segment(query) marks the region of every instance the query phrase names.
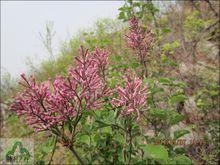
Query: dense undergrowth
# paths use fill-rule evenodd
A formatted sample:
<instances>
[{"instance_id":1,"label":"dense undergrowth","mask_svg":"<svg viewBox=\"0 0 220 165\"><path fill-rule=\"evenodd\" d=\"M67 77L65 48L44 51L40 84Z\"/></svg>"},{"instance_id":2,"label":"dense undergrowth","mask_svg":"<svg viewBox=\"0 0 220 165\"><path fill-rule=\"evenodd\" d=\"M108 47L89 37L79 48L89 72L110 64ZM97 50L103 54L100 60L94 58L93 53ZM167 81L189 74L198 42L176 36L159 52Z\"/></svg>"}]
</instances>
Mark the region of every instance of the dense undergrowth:
<instances>
[{"instance_id":1,"label":"dense undergrowth","mask_svg":"<svg viewBox=\"0 0 220 165\"><path fill-rule=\"evenodd\" d=\"M163 2L159 5L166 4L165 9L150 2L138 2L126 1L124 6L119 9L119 20L106 19L97 21L94 28L80 32L69 41L63 44L59 56L55 59L45 60L37 69L33 64L29 72L34 76L37 83L44 82L50 78L50 82L55 82L51 88L57 92L54 100L46 97L48 92L47 87L40 87L39 93L46 92L43 98L48 102L52 100L53 104L46 103L46 107L54 113L51 119L51 114L41 115L51 122L45 127L43 122L37 122L37 130L49 129L45 132L36 133L24 123L32 126L36 123L30 123L33 119L23 118L19 119L13 112L6 110L1 137L31 138L35 140L35 153L34 158L36 164L74 164L78 163L85 164L218 164L219 160L219 56L219 5L217 1L184 1L173 3ZM54 103L59 99L73 97L66 88L65 81L77 86L75 92L85 91L77 102L73 99L73 105L80 105L81 109L76 113L67 107L68 111L60 113ZM7 76L2 80L1 89L1 105L8 106L14 101L9 97L17 95L23 89ZM84 94L87 89L83 84L86 77L94 78L98 82L91 82L92 89L98 93L105 89L111 90L101 96L102 105L95 105L96 101L90 102L91 92L88 99ZM98 62L90 66L101 54L97 48L108 50L108 58L100 59L106 61L104 72L99 72L95 66L99 64ZM80 69L84 57L90 62L83 78L76 76L77 72L68 70L69 66ZM34 84L33 78L29 80L23 75L23 80L28 84ZM77 85L70 79L74 78L82 83ZM91 60L86 53L86 47L91 53ZM64 81L56 76L70 77ZM62 114L71 117L69 122ZM92 93L97 100L101 98ZM77 50L82 44L84 49ZM73 63L75 56L79 59ZM11 109L17 110L21 109L15 107ZM27 90L25 94L33 92ZM34 85L29 86L34 89ZM22 95L24 99L27 95Z\"/></svg>"}]
</instances>

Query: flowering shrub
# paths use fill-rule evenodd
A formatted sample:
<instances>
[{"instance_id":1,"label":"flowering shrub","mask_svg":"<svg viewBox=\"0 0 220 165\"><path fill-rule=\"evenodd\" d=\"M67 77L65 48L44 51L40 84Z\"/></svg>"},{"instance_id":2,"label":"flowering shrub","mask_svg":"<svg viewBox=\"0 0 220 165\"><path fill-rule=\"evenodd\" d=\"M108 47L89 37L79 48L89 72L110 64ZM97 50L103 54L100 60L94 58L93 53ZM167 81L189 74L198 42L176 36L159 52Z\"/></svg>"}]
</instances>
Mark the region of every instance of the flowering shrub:
<instances>
[{"instance_id":1,"label":"flowering shrub","mask_svg":"<svg viewBox=\"0 0 220 165\"><path fill-rule=\"evenodd\" d=\"M82 160L76 152L73 146L74 139L76 134L76 127L83 115L83 111L93 111L101 108L106 102L106 96L109 100L113 92L107 86L106 73L107 65L109 64L108 59L108 50L96 48L91 53L88 49L84 50L82 46L78 50L80 56L75 58L75 67L68 67L68 77L57 76L54 81L50 80L42 83L36 83L35 79L31 75L29 79L23 73L21 76L23 81L19 83L26 89L14 98L14 102L11 106L11 109L15 111L20 116L24 116L28 125L34 128L36 132L45 131L50 131L58 137L60 142L71 150L79 162L83 164ZM140 119L140 115L146 105L146 86L142 89L142 80L135 75L133 79L129 70L125 76L126 82L125 90L121 87L119 87L115 90L118 94L118 98L114 98L110 101L113 105L113 109L120 107L122 108L120 112L121 116L128 116L136 113L137 119ZM62 131L65 127L65 125L68 125L69 130ZM136 45L131 42L130 46L137 47L141 45ZM130 34L131 39L134 34Z\"/></svg>"},{"instance_id":2,"label":"flowering shrub","mask_svg":"<svg viewBox=\"0 0 220 165\"><path fill-rule=\"evenodd\" d=\"M34 138L37 142L35 149L35 164L109 164L177 164L217 164L219 160L219 126L217 113L219 90L217 61L215 57L217 40L216 36L219 36L218 3L206 0L201 2L193 1L181 3L177 1L163 6L161 2L125 0L124 5L119 8L119 19L128 22L128 29L122 21L105 19L97 22L95 28L81 32L75 37L71 38L70 42L61 49L62 54L59 58L46 61L42 63L35 77L21 74L21 89L9 84L10 77L8 77L3 84L1 91L3 95L3 117L7 97L18 90L23 89L14 99L11 109L36 132L31 131L21 124L17 125L18 119L16 115L10 115L3 124L3 136L11 137L12 136L23 137L27 135ZM44 44L50 55L54 55L51 50L51 42L47 42L42 36ZM46 38L50 40L53 29L47 26ZM71 58L74 53L75 58L73 64ZM88 49L80 47L82 43ZM61 157L59 153L66 153Z\"/></svg>"},{"instance_id":3,"label":"flowering shrub","mask_svg":"<svg viewBox=\"0 0 220 165\"><path fill-rule=\"evenodd\" d=\"M11 109L16 111L19 116L25 116L27 124L33 127L37 132L42 131L48 130L60 137L64 145L70 145L71 141L74 136L76 126L82 115L82 111L96 110L102 103L103 97L108 96L111 92L107 87L102 80L102 75L104 78L104 74L107 63L108 52L104 50L99 49L95 49L94 53L90 53L88 49L84 51L83 47L79 47L79 52L80 58L75 58L76 64L75 68L70 67L68 70L68 75L66 78L59 76L56 77L54 81L51 84L50 81L38 84L36 83L34 78L31 75L29 81L23 73L21 76L23 81L19 83L26 89L20 95L16 97L14 102L11 107ZM60 127L64 127L66 121L70 126L70 130L71 138L61 133Z\"/></svg>"},{"instance_id":4,"label":"flowering shrub","mask_svg":"<svg viewBox=\"0 0 220 165\"><path fill-rule=\"evenodd\" d=\"M150 85L145 83L148 77L147 68L147 56L153 40L153 33L147 32L144 28L140 26L137 19L134 17L129 21L130 29L127 38L128 47L131 47L137 57L142 68L141 76L138 76L138 70L134 72L128 69L124 77L124 87L121 83L114 89L109 89L108 68L110 63L108 60L109 52L105 49L96 48L92 51L85 49L81 46L78 50L79 56L75 58L75 66L68 68L66 77L58 75L55 79L40 83L36 82L33 76L27 78L24 73L21 76L22 80L20 84L24 89L14 100L11 109L26 120L27 125L33 128L37 132L47 131L54 135L57 141L72 152L77 161L81 164L89 164L96 163L101 164L106 163L113 164L135 164L133 163L147 164L156 162L161 163L167 163L175 158L168 158L168 152L163 145L145 145L149 142L153 142L157 139L152 139L147 136L144 130L143 124L153 126L155 133L155 138L158 138L158 129L162 129L166 130L171 126L181 121L183 117L172 110L157 110L154 97L158 90L151 83ZM171 104L178 102L177 98L174 94ZM178 138L183 135L188 131L184 131L184 134L176 134ZM167 80L161 80L161 82L167 84ZM159 123L163 126L158 128Z\"/></svg>"},{"instance_id":5,"label":"flowering shrub","mask_svg":"<svg viewBox=\"0 0 220 165\"><path fill-rule=\"evenodd\" d=\"M24 81L19 83L26 89L19 96L15 98L15 101L12 105L12 109L16 111L18 115L22 115L26 116L27 124L33 126L36 131L40 131L50 129L50 127L60 125L64 121L70 120L75 117L83 110L95 110L100 103L101 103L100 99L104 96L110 94L110 90L105 86L101 80L101 77L99 73L99 69L104 70L108 61L106 59L108 54L105 51L96 49L94 52L94 58L87 49L84 53L82 46L79 50L80 58L76 58L76 69L70 67L68 71L68 77L64 78L60 76L57 76L53 83L50 84L50 81L44 83L38 84L36 83L34 78L31 75L29 81L23 73L21 76Z\"/></svg>"}]
</instances>

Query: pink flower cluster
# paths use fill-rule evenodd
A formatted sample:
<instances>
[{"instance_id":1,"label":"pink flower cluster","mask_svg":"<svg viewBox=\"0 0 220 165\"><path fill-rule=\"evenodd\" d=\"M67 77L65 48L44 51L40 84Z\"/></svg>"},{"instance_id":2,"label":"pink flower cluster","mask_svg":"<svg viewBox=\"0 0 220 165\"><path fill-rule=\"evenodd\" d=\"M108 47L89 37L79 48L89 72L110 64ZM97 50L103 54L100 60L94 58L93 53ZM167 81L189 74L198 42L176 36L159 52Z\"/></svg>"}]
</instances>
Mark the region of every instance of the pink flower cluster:
<instances>
[{"instance_id":1,"label":"pink flower cluster","mask_svg":"<svg viewBox=\"0 0 220 165\"><path fill-rule=\"evenodd\" d=\"M127 42L130 47L134 50L137 51L138 57L139 55L140 60L143 60L145 57L150 47L152 42L153 42L153 33L149 32L145 32L147 31L139 25L138 21L134 16L133 18L129 20L130 30L129 34L125 37L127 37Z\"/></svg>"},{"instance_id":2,"label":"pink flower cluster","mask_svg":"<svg viewBox=\"0 0 220 165\"><path fill-rule=\"evenodd\" d=\"M142 80L135 76L134 77L133 79L132 79L130 70L125 76L126 80L125 88L119 87L116 90L118 94L118 98L114 98L112 101L113 106L120 107L122 107L121 115L126 116L132 114L137 113L137 119L141 118L140 117L140 110L141 112L143 107L144 108L147 102L146 102L147 97L146 94L147 86L141 87L142 81Z\"/></svg>"},{"instance_id":3,"label":"pink flower cluster","mask_svg":"<svg viewBox=\"0 0 220 165\"><path fill-rule=\"evenodd\" d=\"M109 52L107 50L103 49L95 48L93 53L94 61L95 59L97 66L98 64L98 68L103 69L105 69L108 63L108 58Z\"/></svg>"},{"instance_id":4,"label":"pink flower cluster","mask_svg":"<svg viewBox=\"0 0 220 165\"><path fill-rule=\"evenodd\" d=\"M24 116L27 124L33 127L37 131L56 129L60 125L67 121L73 122L83 110L95 110L100 107L105 99L102 98L109 96L112 92L106 85L106 71L108 63L108 58L109 52L104 49L95 48L92 53L88 49L84 50L82 46L78 50L80 56L75 58L76 67L69 67L67 77L57 76L54 81L49 80L42 83L36 83L32 75L28 79L23 73L21 76L23 81L19 83L24 87L24 91L19 94L14 100L13 104L11 105L11 109L15 111L20 116ZM118 98L114 98L111 102L113 106L118 106L122 107L121 115L126 116L132 114L137 114L138 120L140 117L140 113L146 104L146 86L142 87L142 80L135 76L133 77L130 71L125 75L126 81L125 88L119 87L116 90L118 94ZM139 26L135 17L129 21L131 31L128 36L128 42L131 47L136 50L139 50L140 54L139 55L142 60L145 56L148 47L146 45L146 38L145 34Z\"/></svg>"},{"instance_id":5,"label":"pink flower cluster","mask_svg":"<svg viewBox=\"0 0 220 165\"><path fill-rule=\"evenodd\" d=\"M108 64L108 58L109 52L107 50L103 49L95 48L93 53L93 57L96 62L97 65L99 69L99 73L103 79L103 81L105 81L106 75L105 70L106 72L106 67Z\"/></svg>"},{"instance_id":6,"label":"pink flower cluster","mask_svg":"<svg viewBox=\"0 0 220 165\"><path fill-rule=\"evenodd\" d=\"M100 67L105 68L107 63L108 52L100 49L95 49L94 53L90 53L88 49L84 51L83 47L80 47L79 52L80 57L75 59L76 61L76 68L69 67L67 79L58 75L52 83L49 81L37 84L32 76L30 76L29 81L23 73L21 76L23 80L20 84L26 89L18 96L14 98L14 102L11 107L19 116L25 116L26 121L28 125L32 126L36 131L40 131L49 129L53 126L60 125L62 121L70 120L76 116L76 114L83 110L93 110L97 109L102 102L102 97L110 94L111 92L104 84L99 73Z\"/></svg>"},{"instance_id":7,"label":"pink flower cluster","mask_svg":"<svg viewBox=\"0 0 220 165\"><path fill-rule=\"evenodd\" d=\"M134 49L137 47L144 47L143 43L144 35L140 30L141 30L139 26L138 21L136 18L131 18L133 19L129 20L130 30L130 32L127 37L128 37L128 41L127 39L129 45Z\"/></svg>"}]
</instances>

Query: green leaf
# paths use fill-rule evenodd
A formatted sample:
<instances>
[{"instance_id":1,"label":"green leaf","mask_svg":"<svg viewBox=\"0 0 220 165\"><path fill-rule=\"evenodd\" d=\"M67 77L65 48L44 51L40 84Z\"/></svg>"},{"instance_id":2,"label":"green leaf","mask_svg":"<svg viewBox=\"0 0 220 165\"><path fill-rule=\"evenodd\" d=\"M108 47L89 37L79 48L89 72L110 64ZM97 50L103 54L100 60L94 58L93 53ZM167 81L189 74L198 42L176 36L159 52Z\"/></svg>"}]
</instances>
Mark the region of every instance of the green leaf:
<instances>
[{"instance_id":1,"label":"green leaf","mask_svg":"<svg viewBox=\"0 0 220 165\"><path fill-rule=\"evenodd\" d=\"M36 163L36 165L45 165L45 161L43 160L38 160Z\"/></svg>"},{"instance_id":2,"label":"green leaf","mask_svg":"<svg viewBox=\"0 0 220 165\"><path fill-rule=\"evenodd\" d=\"M176 148L174 151L176 154L182 154L186 153L186 152L185 148L181 147Z\"/></svg>"},{"instance_id":3,"label":"green leaf","mask_svg":"<svg viewBox=\"0 0 220 165\"><path fill-rule=\"evenodd\" d=\"M161 78L158 80L161 84L168 85L169 85L173 82L168 78Z\"/></svg>"},{"instance_id":4,"label":"green leaf","mask_svg":"<svg viewBox=\"0 0 220 165\"><path fill-rule=\"evenodd\" d=\"M130 64L131 68L134 69L135 69L140 66L140 64L136 62L134 62Z\"/></svg>"},{"instance_id":5,"label":"green leaf","mask_svg":"<svg viewBox=\"0 0 220 165\"><path fill-rule=\"evenodd\" d=\"M191 133L187 130L178 130L174 132L174 139L177 139L189 133Z\"/></svg>"},{"instance_id":6,"label":"green leaf","mask_svg":"<svg viewBox=\"0 0 220 165\"><path fill-rule=\"evenodd\" d=\"M118 18L119 19L124 19L125 17L125 13L124 12L120 12Z\"/></svg>"},{"instance_id":7,"label":"green leaf","mask_svg":"<svg viewBox=\"0 0 220 165\"><path fill-rule=\"evenodd\" d=\"M54 145L53 140L54 142L53 138L48 138L42 145L41 143L40 152L44 155L45 155L49 153L50 152L52 152L53 148L53 143Z\"/></svg>"},{"instance_id":8,"label":"green leaf","mask_svg":"<svg viewBox=\"0 0 220 165\"><path fill-rule=\"evenodd\" d=\"M143 146L141 147L144 151L147 157L149 157L155 159L162 160L166 160L164 161L168 160L168 153L166 149L161 145L146 145L148 146Z\"/></svg>"},{"instance_id":9,"label":"green leaf","mask_svg":"<svg viewBox=\"0 0 220 165\"><path fill-rule=\"evenodd\" d=\"M125 143L125 139L124 139L123 135L122 135L118 133L118 135L117 133L114 137L114 140L118 141L119 143L124 144Z\"/></svg>"},{"instance_id":10,"label":"green leaf","mask_svg":"<svg viewBox=\"0 0 220 165\"><path fill-rule=\"evenodd\" d=\"M89 136L84 134L85 135L80 135L78 138L79 142L84 143L88 145L90 144L90 137Z\"/></svg>"},{"instance_id":11,"label":"green leaf","mask_svg":"<svg viewBox=\"0 0 220 165\"><path fill-rule=\"evenodd\" d=\"M126 9L124 7L120 7L118 10L120 11L124 11Z\"/></svg>"},{"instance_id":12,"label":"green leaf","mask_svg":"<svg viewBox=\"0 0 220 165\"><path fill-rule=\"evenodd\" d=\"M134 2L133 5L135 7L140 7L140 2Z\"/></svg>"},{"instance_id":13,"label":"green leaf","mask_svg":"<svg viewBox=\"0 0 220 165\"><path fill-rule=\"evenodd\" d=\"M139 132L139 125L134 123L134 124L131 129L133 130L131 130L133 135L134 134L135 134Z\"/></svg>"},{"instance_id":14,"label":"green leaf","mask_svg":"<svg viewBox=\"0 0 220 165\"><path fill-rule=\"evenodd\" d=\"M122 110L120 108L116 108L116 110L114 112L114 119L116 119L119 115L121 113L118 113Z\"/></svg>"},{"instance_id":15,"label":"green leaf","mask_svg":"<svg viewBox=\"0 0 220 165\"><path fill-rule=\"evenodd\" d=\"M175 82L174 85L175 86L183 88L187 86L188 85L184 82L180 82L182 81L178 82Z\"/></svg>"},{"instance_id":16,"label":"green leaf","mask_svg":"<svg viewBox=\"0 0 220 165\"><path fill-rule=\"evenodd\" d=\"M97 122L99 124L98 128L108 127L110 125L107 123L105 123L99 120L94 121Z\"/></svg>"},{"instance_id":17,"label":"green leaf","mask_svg":"<svg viewBox=\"0 0 220 165\"><path fill-rule=\"evenodd\" d=\"M172 47L170 43L167 43L163 45L163 51L169 51L173 48Z\"/></svg>"},{"instance_id":18,"label":"green leaf","mask_svg":"<svg viewBox=\"0 0 220 165\"><path fill-rule=\"evenodd\" d=\"M216 89L216 91L213 91L213 90L209 92L212 97L218 96L218 92L219 93Z\"/></svg>"},{"instance_id":19,"label":"green leaf","mask_svg":"<svg viewBox=\"0 0 220 165\"><path fill-rule=\"evenodd\" d=\"M149 113L152 117L157 117L162 120L165 120L167 116L166 110L160 109L151 109Z\"/></svg>"},{"instance_id":20,"label":"green leaf","mask_svg":"<svg viewBox=\"0 0 220 165\"><path fill-rule=\"evenodd\" d=\"M172 48L174 48L174 49L179 47L180 45L181 44L177 41L174 41L172 44Z\"/></svg>"},{"instance_id":21,"label":"green leaf","mask_svg":"<svg viewBox=\"0 0 220 165\"><path fill-rule=\"evenodd\" d=\"M6 154L7 159L8 158L14 155L14 151L13 153L10 149Z\"/></svg>"},{"instance_id":22,"label":"green leaf","mask_svg":"<svg viewBox=\"0 0 220 165\"><path fill-rule=\"evenodd\" d=\"M178 64L171 60L169 60L168 65L174 67L178 66Z\"/></svg>"},{"instance_id":23,"label":"green leaf","mask_svg":"<svg viewBox=\"0 0 220 165\"><path fill-rule=\"evenodd\" d=\"M184 95L175 95L171 96L171 97L169 101L170 101L170 105L171 103L172 105L186 100L188 98Z\"/></svg>"},{"instance_id":24,"label":"green leaf","mask_svg":"<svg viewBox=\"0 0 220 165\"><path fill-rule=\"evenodd\" d=\"M173 160L176 162L176 165L192 165L192 161L187 157L183 155L180 155L175 157L174 158Z\"/></svg>"},{"instance_id":25,"label":"green leaf","mask_svg":"<svg viewBox=\"0 0 220 165\"><path fill-rule=\"evenodd\" d=\"M162 88L158 87L152 87L154 88L149 88L149 89L152 95L153 93L153 95L160 92L163 92L165 90L161 87Z\"/></svg>"},{"instance_id":26,"label":"green leaf","mask_svg":"<svg viewBox=\"0 0 220 165\"><path fill-rule=\"evenodd\" d=\"M106 127L102 128L102 133L109 134L113 133L112 132L111 126Z\"/></svg>"},{"instance_id":27,"label":"green leaf","mask_svg":"<svg viewBox=\"0 0 220 165\"><path fill-rule=\"evenodd\" d=\"M184 116L179 114L180 113L175 112L175 110L171 110L169 114L169 124L174 125L178 123L184 119L185 117Z\"/></svg>"},{"instance_id":28,"label":"green leaf","mask_svg":"<svg viewBox=\"0 0 220 165\"><path fill-rule=\"evenodd\" d=\"M126 1L130 4L132 4L132 0L128 0Z\"/></svg>"},{"instance_id":29,"label":"green leaf","mask_svg":"<svg viewBox=\"0 0 220 165\"><path fill-rule=\"evenodd\" d=\"M143 84L147 84L145 83L149 84L153 84L154 83L154 79L146 78L143 79Z\"/></svg>"},{"instance_id":30,"label":"green leaf","mask_svg":"<svg viewBox=\"0 0 220 165\"><path fill-rule=\"evenodd\" d=\"M169 33L171 32L171 29L167 28L163 28L162 31L162 33L166 33L164 34Z\"/></svg>"},{"instance_id":31,"label":"green leaf","mask_svg":"<svg viewBox=\"0 0 220 165\"><path fill-rule=\"evenodd\" d=\"M168 125L172 125L176 124L184 119L184 116L178 113L174 110L170 109L151 109L149 113L149 115L155 118L155 117L160 119L160 122L164 123L166 120L166 123L170 124Z\"/></svg>"},{"instance_id":32,"label":"green leaf","mask_svg":"<svg viewBox=\"0 0 220 165\"><path fill-rule=\"evenodd\" d=\"M98 117L96 113L93 111L89 110L87 111L83 111L83 114L85 117L92 116L96 119Z\"/></svg>"},{"instance_id":33,"label":"green leaf","mask_svg":"<svg viewBox=\"0 0 220 165\"><path fill-rule=\"evenodd\" d=\"M105 119L107 121L110 123L112 123L114 121L115 117L115 111L111 110L108 110L107 113L107 115Z\"/></svg>"}]
</instances>

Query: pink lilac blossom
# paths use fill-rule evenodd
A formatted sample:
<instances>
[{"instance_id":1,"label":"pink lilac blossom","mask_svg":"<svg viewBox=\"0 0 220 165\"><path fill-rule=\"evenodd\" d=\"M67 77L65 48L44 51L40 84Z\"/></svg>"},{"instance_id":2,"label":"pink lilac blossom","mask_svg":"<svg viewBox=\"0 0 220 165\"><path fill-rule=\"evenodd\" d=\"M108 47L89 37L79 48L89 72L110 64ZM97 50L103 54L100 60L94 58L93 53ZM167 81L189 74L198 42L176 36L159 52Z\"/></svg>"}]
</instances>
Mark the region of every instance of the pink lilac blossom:
<instances>
[{"instance_id":1,"label":"pink lilac blossom","mask_svg":"<svg viewBox=\"0 0 220 165\"><path fill-rule=\"evenodd\" d=\"M78 97L78 101L83 100L85 101L85 109L87 110L92 109L92 110L96 109L100 102L97 100L102 97L106 96L110 94L110 90L105 86L101 80L101 77L99 73L100 62L101 60L101 63L103 58L101 56L96 54L96 56L100 56L100 61L96 60L95 59L94 55L96 51L96 50L91 54L88 50L88 48L84 53L82 48L82 46L79 50L80 55L81 53L80 59L76 58L77 65L75 69L71 67L69 69L69 79L71 85L74 81L78 85L80 86L81 90L79 93Z\"/></svg>"},{"instance_id":2,"label":"pink lilac blossom","mask_svg":"<svg viewBox=\"0 0 220 165\"><path fill-rule=\"evenodd\" d=\"M108 61L109 52L105 49L103 49L95 48L93 53L93 57L96 62L96 65L97 63L99 69L99 73L105 83L106 80L106 75L105 70L106 72L106 66L109 64Z\"/></svg>"},{"instance_id":3,"label":"pink lilac blossom","mask_svg":"<svg viewBox=\"0 0 220 165\"><path fill-rule=\"evenodd\" d=\"M129 20L130 30L128 35L126 35L127 39L128 46L132 48L133 50L137 51L137 54L140 59L140 60L144 60L150 47L152 42L153 42L153 32L152 34L149 30L148 32L142 28L139 24L138 20L134 17L133 18Z\"/></svg>"},{"instance_id":4,"label":"pink lilac blossom","mask_svg":"<svg viewBox=\"0 0 220 165\"><path fill-rule=\"evenodd\" d=\"M21 85L25 87L25 89L19 96L15 97L14 102L11 107L11 109L15 110L17 112L18 116L25 116L26 122L28 125L32 125L33 127L36 131L40 131L42 129L46 129L55 124L58 122L59 118L56 117L55 114L44 106L41 106L44 104L44 100L48 97L50 97L49 83L47 82L42 83L38 85L33 77L34 76L30 76L29 81L24 74L21 75L23 82L20 82Z\"/></svg>"},{"instance_id":5,"label":"pink lilac blossom","mask_svg":"<svg viewBox=\"0 0 220 165\"><path fill-rule=\"evenodd\" d=\"M15 111L20 116L24 116L27 124L33 127L36 131L40 131L49 129L53 126L59 126L63 121L70 120L76 116L76 114L83 110L96 110L102 102L101 98L110 94L111 92L101 80L99 73L99 68L101 65L106 67L107 63L107 53L101 49L97 49L91 54L87 48L84 52L83 46L78 49L80 57L76 59L76 68L69 67L67 79L58 75L53 82L49 81L37 84L32 75L28 80L24 74L20 75L23 81L19 83L26 89L13 99L14 101L10 108Z\"/></svg>"},{"instance_id":6,"label":"pink lilac blossom","mask_svg":"<svg viewBox=\"0 0 220 165\"><path fill-rule=\"evenodd\" d=\"M108 58L109 52L105 49L103 49L95 48L93 52L93 56L95 61L96 61L96 63L98 66L98 68L102 68L105 69L108 64Z\"/></svg>"},{"instance_id":7,"label":"pink lilac blossom","mask_svg":"<svg viewBox=\"0 0 220 165\"><path fill-rule=\"evenodd\" d=\"M112 105L116 107L122 107L121 115L124 116L126 116L132 114L137 114L137 119L141 118L140 117L140 111L142 111L146 104L147 98L146 94L147 86L141 87L142 81L142 80L135 76L134 77L133 79L132 79L130 70L128 72L125 77L126 81L125 88L119 87L116 90L118 94L118 98L114 98L112 101Z\"/></svg>"}]
</instances>

